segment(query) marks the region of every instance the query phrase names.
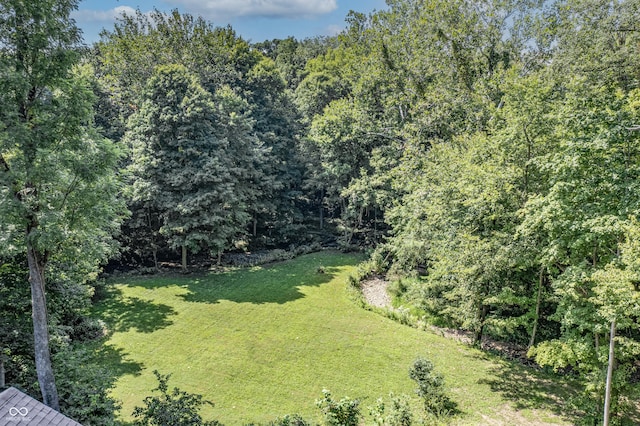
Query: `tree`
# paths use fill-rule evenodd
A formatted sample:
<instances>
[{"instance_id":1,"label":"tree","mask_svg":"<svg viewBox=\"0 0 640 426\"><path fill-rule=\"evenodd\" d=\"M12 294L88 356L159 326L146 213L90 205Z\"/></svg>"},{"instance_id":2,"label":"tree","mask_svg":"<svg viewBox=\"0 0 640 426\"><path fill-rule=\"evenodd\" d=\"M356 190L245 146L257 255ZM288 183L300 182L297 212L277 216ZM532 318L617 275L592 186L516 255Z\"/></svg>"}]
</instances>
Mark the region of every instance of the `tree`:
<instances>
[{"instance_id":1,"label":"tree","mask_svg":"<svg viewBox=\"0 0 640 426\"><path fill-rule=\"evenodd\" d=\"M103 88L108 92L111 102L118 106L121 123L126 123L128 117L140 108L148 81L160 65L182 64L199 77L201 85L212 94L222 86L228 86L235 90L244 88L246 74L263 58L260 53L251 49L248 43L236 35L231 27L216 27L202 18L180 13L176 10L168 14L155 10L149 14L145 14L138 10L134 15L123 15L117 19L113 29L102 33L100 41L96 44L92 59Z\"/></svg>"},{"instance_id":2,"label":"tree","mask_svg":"<svg viewBox=\"0 0 640 426\"><path fill-rule=\"evenodd\" d=\"M640 153L637 148L638 133L631 130L639 117L637 90L626 92L614 86L593 82L582 76L575 76L563 86L567 95L556 111L560 123L554 133L561 142L555 151L539 159L549 176L549 190L530 198L522 210L523 220L518 232L536 242L542 263L550 266L550 284L558 305L552 317L561 324L561 333L555 338L541 342L530 350L539 363L557 368L573 367L580 372L588 384L580 406L585 412L585 418L595 419L600 418L604 401L604 373L607 362L608 347L602 339L611 340L611 324L615 322L619 340L623 340L616 351L616 358L621 366L636 357L637 333L629 329L630 320L623 317L638 312L627 304L638 298L633 295L633 280L624 264L630 260L627 254L618 259L626 249L622 244L631 218L640 215L640 199L636 184L640 173ZM626 380L619 377L614 380L614 391L620 391L620 381ZM628 374L628 366L617 371L618 376ZM612 412L617 410L614 397ZM619 356L626 353L627 358Z\"/></svg>"},{"instance_id":3,"label":"tree","mask_svg":"<svg viewBox=\"0 0 640 426\"><path fill-rule=\"evenodd\" d=\"M249 219L248 206L255 198L255 161L259 161L259 151L251 133L251 122L245 114L246 104L228 89L222 88L213 96L203 89L196 76L191 74L181 65L160 66L148 83L144 101L139 111L130 118L127 139L133 150L133 172L136 179L134 183L139 200L150 203L160 212L162 219L161 232L166 235L171 246L182 249L183 269L187 266L187 249L196 252L206 248L216 254L225 249L233 238L243 234Z\"/></svg>"},{"instance_id":4,"label":"tree","mask_svg":"<svg viewBox=\"0 0 640 426\"><path fill-rule=\"evenodd\" d=\"M152 390L160 392L160 396L147 396L144 400L144 407L136 407L133 412L133 415L136 419L135 426L163 426L167 425L180 426L216 426L221 424L216 421L204 421L198 412L203 405L213 405L213 403L203 399L202 395L193 394L183 391L176 387L169 391L168 381L171 375L162 375L156 370L153 371L159 383L157 388Z\"/></svg>"},{"instance_id":5,"label":"tree","mask_svg":"<svg viewBox=\"0 0 640 426\"><path fill-rule=\"evenodd\" d=\"M255 180L257 192L255 201L249 206L253 216L253 225L252 234L255 239L260 229L264 243L289 242L299 235L302 226L301 197L300 189L303 171L299 156L298 139L300 135L299 115L289 93L286 89L286 84L272 60L265 58L250 70L247 76L245 96L249 105L255 136L264 147L264 157L261 163L257 164L261 169Z\"/></svg>"},{"instance_id":6,"label":"tree","mask_svg":"<svg viewBox=\"0 0 640 426\"><path fill-rule=\"evenodd\" d=\"M79 31L69 17L69 13L78 6L75 0L33 2L18 0L6 0L0 6L0 134L0 202L1 232L0 243L4 252L26 254L31 289L36 371L44 403L59 410L59 402L50 357L46 294L48 265L52 262L71 259L73 255L94 264L106 259L111 250L111 234L116 230L121 206L113 202L119 187L113 170L119 155L116 149L93 129L92 96L88 76L74 66L78 58Z\"/></svg>"}]
</instances>

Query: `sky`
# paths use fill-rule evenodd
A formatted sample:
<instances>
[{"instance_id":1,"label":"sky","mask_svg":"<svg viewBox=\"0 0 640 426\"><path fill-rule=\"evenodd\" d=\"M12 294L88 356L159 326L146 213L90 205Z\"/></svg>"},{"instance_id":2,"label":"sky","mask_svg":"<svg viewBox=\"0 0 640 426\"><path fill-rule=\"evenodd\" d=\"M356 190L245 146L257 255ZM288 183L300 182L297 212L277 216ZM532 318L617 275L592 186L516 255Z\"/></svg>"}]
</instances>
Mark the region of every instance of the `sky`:
<instances>
[{"instance_id":1,"label":"sky","mask_svg":"<svg viewBox=\"0 0 640 426\"><path fill-rule=\"evenodd\" d=\"M384 0L81 0L78 9L72 16L83 32L85 43L90 44L98 40L100 31L104 28L111 29L116 18L123 13L134 13L136 9L146 12L156 9L166 12L177 9L181 12L203 17L217 26L231 25L238 35L251 42L259 42L272 39L281 39L291 36L301 40L308 37L330 35L335 35L345 28L345 18L350 10L366 13L387 8Z\"/></svg>"}]
</instances>

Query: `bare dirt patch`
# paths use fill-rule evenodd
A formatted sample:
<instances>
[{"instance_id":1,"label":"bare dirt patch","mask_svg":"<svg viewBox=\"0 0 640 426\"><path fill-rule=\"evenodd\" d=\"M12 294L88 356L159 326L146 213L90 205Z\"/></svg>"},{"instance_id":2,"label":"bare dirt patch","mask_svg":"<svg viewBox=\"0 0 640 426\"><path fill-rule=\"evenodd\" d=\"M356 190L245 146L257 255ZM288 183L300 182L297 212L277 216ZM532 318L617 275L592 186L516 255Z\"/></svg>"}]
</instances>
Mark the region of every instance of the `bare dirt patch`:
<instances>
[{"instance_id":1,"label":"bare dirt patch","mask_svg":"<svg viewBox=\"0 0 640 426\"><path fill-rule=\"evenodd\" d=\"M387 289L389 282L379 277L375 277L364 281L361 284L361 290L364 298L369 305L384 308L391 308L391 298L388 293Z\"/></svg>"},{"instance_id":2,"label":"bare dirt patch","mask_svg":"<svg viewBox=\"0 0 640 426\"><path fill-rule=\"evenodd\" d=\"M545 417L548 417L549 422L534 418L542 415L538 410L532 410L531 414L533 418L528 418L508 405L505 405L496 410L496 414L497 418L492 418L483 415L483 425L492 426L512 426L516 425L521 426L556 426L560 423L566 423L558 416L545 414Z\"/></svg>"}]
</instances>

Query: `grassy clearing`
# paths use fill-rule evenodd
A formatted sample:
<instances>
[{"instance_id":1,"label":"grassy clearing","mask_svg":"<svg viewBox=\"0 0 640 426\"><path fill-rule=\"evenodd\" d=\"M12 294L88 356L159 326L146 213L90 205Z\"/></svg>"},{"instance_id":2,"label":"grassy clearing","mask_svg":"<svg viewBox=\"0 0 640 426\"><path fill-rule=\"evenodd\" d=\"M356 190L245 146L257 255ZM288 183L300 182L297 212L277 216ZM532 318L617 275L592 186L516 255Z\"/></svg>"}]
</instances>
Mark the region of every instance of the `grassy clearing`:
<instances>
[{"instance_id":1,"label":"grassy clearing","mask_svg":"<svg viewBox=\"0 0 640 426\"><path fill-rule=\"evenodd\" d=\"M215 407L203 410L204 418L215 418L228 425L238 425L248 422L265 422L288 413L299 413L311 420L319 420L319 413L314 404L324 388L330 389L335 397L349 396L363 398L363 407L373 406L376 399L390 393L414 395L415 384L408 378L407 370L418 355L430 358L443 375L462 414L453 422L457 424L558 424L564 422L561 411L568 390L541 376L439 336L400 325L375 313L361 309L351 300L345 283L360 257L330 252L321 252L265 267L196 276L125 278L116 280L108 298L97 306L95 313L108 323L113 333L96 352L118 377L113 394L123 402L121 417L127 421L131 412L156 385L152 370L173 374L170 385L194 393L198 393L215 402ZM317 272L322 265L325 273Z\"/></svg>"}]
</instances>

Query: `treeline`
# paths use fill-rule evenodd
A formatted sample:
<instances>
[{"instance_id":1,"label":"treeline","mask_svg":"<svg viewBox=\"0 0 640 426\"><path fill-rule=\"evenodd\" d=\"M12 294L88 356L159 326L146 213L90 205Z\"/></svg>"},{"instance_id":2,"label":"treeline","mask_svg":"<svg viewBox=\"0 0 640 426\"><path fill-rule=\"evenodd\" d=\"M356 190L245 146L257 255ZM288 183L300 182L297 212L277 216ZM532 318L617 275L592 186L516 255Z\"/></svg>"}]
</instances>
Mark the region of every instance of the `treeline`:
<instances>
[{"instance_id":1,"label":"treeline","mask_svg":"<svg viewBox=\"0 0 640 426\"><path fill-rule=\"evenodd\" d=\"M218 257L227 250L284 246L303 240L306 214L311 204L305 190L305 156L300 142L304 129L291 93L276 63L241 38L230 28L217 28L202 19L174 12L168 15L156 11L149 16L141 13L120 19L113 30L104 33L88 58L97 76L96 90L101 100L97 112L104 134L116 139L129 154L122 167L129 187L125 192L131 216L123 225L122 240L126 255L136 255L138 262L153 259L157 268L159 252L171 257L167 249L181 252L183 268L187 266L190 253ZM301 44L291 39L283 42L290 44L299 62L305 48L311 52L323 45L320 41ZM302 72L301 66L292 61L291 78Z\"/></svg>"},{"instance_id":2,"label":"treeline","mask_svg":"<svg viewBox=\"0 0 640 426\"><path fill-rule=\"evenodd\" d=\"M339 37L339 45L307 64L340 81L342 94L313 116L308 138L317 144L327 181L325 201L340 209L342 225L350 234L373 236L381 216L388 231L372 256L371 270L401 276L405 299L420 307L431 321L472 331L478 344L484 335L528 345L530 354L540 365L575 374L587 381L582 401L575 401L588 425L602 418L608 361L614 366L612 381L612 412L620 414L626 404L637 402L637 370L640 358L640 277L637 215L640 207L639 95L638 2L567 1L549 2L398 1L389 1L390 10L367 16L352 13L348 30ZM608 356L611 339L615 345L613 358Z\"/></svg>"},{"instance_id":3,"label":"treeline","mask_svg":"<svg viewBox=\"0 0 640 426\"><path fill-rule=\"evenodd\" d=\"M81 319L94 288L89 282L109 257L127 265L157 265L165 258L188 266L194 253L216 263L225 252L277 248L327 241L372 248L371 270L403 277L404 299L420 307L432 321L473 331L477 343L486 335L527 345L539 364L588 378L582 409L588 421L601 414L611 329L616 331L613 412L621 413L637 389L633 379L640 356L640 249L638 245L640 102L640 4L636 1L487 1L388 0L388 9L368 15L351 12L346 30L338 37L249 43L233 31L186 14L156 12L122 17L92 47L84 47L68 15L78 1L68 0L55 7L14 0L2 3L0 171L1 290L8 294L30 275L33 293L47 284L50 300L65 300L71 293L78 303L50 306L56 351L81 338L74 334L81 324L90 336L98 327ZM29 313L23 299L3 298L2 353L10 381L35 383L28 339L11 340L12 321ZM44 343L42 320L35 344ZM51 370L39 382L51 383Z\"/></svg>"}]
</instances>

